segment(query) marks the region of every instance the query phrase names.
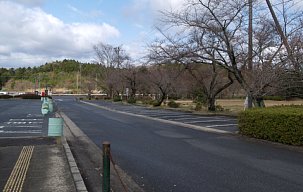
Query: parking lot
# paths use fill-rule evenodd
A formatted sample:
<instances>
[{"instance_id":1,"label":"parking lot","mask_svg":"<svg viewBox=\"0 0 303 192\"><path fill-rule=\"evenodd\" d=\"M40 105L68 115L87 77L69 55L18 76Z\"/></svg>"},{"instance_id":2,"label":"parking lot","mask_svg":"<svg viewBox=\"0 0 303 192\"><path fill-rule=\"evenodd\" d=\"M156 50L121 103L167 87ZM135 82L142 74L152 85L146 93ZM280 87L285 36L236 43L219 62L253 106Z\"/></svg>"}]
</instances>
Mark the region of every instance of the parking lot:
<instances>
[{"instance_id":1,"label":"parking lot","mask_svg":"<svg viewBox=\"0 0 303 192\"><path fill-rule=\"evenodd\" d=\"M207 128L221 130L232 133L236 133L238 131L237 122L237 118L233 117L218 115L203 115L195 114L188 112L177 111L161 109L145 107L144 106L132 105L117 103L102 101L88 101L91 103L108 108L108 109L125 112L133 114L141 115L154 118L159 119L182 123Z\"/></svg>"},{"instance_id":2,"label":"parking lot","mask_svg":"<svg viewBox=\"0 0 303 192\"><path fill-rule=\"evenodd\" d=\"M43 136L47 135L47 117L44 117L41 113L41 100L0 100L0 105L1 109L0 116L0 138L7 137L32 137Z\"/></svg>"}]
</instances>

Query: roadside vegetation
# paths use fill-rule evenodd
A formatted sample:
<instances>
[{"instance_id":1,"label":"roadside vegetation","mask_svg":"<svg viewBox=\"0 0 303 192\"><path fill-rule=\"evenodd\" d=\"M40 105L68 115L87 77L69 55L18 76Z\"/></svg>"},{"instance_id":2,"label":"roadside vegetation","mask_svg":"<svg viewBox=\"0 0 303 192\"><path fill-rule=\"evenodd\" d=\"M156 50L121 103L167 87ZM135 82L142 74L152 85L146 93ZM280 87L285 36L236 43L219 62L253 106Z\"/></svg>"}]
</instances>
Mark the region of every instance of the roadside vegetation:
<instances>
[{"instance_id":1,"label":"roadside vegetation","mask_svg":"<svg viewBox=\"0 0 303 192\"><path fill-rule=\"evenodd\" d=\"M265 109L260 109L256 108L254 109L241 112L239 116L239 127L240 133L246 135L257 138L286 144L297 145L303 145L303 106L289 106L269 107Z\"/></svg>"}]
</instances>

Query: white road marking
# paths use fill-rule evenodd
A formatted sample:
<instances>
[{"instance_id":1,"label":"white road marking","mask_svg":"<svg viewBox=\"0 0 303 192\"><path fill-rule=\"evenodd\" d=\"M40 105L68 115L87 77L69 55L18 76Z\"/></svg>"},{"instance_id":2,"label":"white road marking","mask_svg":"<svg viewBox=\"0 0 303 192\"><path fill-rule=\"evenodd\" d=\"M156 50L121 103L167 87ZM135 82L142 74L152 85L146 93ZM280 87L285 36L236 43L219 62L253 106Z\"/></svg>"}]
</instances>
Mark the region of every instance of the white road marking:
<instances>
[{"instance_id":1,"label":"white road marking","mask_svg":"<svg viewBox=\"0 0 303 192\"><path fill-rule=\"evenodd\" d=\"M153 114L148 116L163 118L178 118L179 120L179 116L181 118L183 118L187 116L189 115L176 115L178 114L174 115L172 113L172 115L158 114ZM148 115L147 113L146 115Z\"/></svg>"},{"instance_id":2,"label":"white road marking","mask_svg":"<svg viewBox=\"0 0 303 192\"><path fill-rule=\"evenodd\" d=\"M42 126L36 125L27 125L29 126L23 125L25 126L19 125L21 126L17 125L12 125L14 126L5 126L4 128L8 127L7 128L21 127L27 128L31 128L34 127L32 128L37 127L38 128L42 128Z\"/></svg>"},{"instance_id":3,"label":"white road marking","mask_svg":"<svg viewBox=\"0 0 303 192\"><path fill-rule=\"evenodd\" d=\"M237 124L225 124L221 125L214 125L204 126L209 128L214 127L223 127L230 126L239 125Z\"/></svg>"},{"instance_id":4,"label":"white road marking","mask_svg":"<svg viewBox=\"0 0 303 192\"><path fill-rule=\"evenodd\" d=\"M4 127L5 126L0 126L0 129L3 129Z\"/></svg>"},{"instance_id":5,"label":"white road marking","mask_svg":"<svg viewBox=\"0 0 303 192\"><path fill-rule=\"evenodd\" d=\"M196 120L201 119L223 119L223 117L211 117L208 116L204 117L186 117L182 118L170 119L173 120L191 120L191 119L195 120L196 118Z\"/></svg>"},{"instance_id":6,"label":"white road marking","mask_svg":"<svg viewBox=\"0 0 303 192\"><path fill-rule=\"evenodd\" d=\"M9 134L14 133L25 134L29 133L34 134L39 134L43 132L40 130L34 130L20 131L4 131L0 130L0 133Z\"/></svg>"},{"instance_id":7,"label":"white road marking","mask_svg":"<svg viewBox=\"0 0 303 192\"><path fill-rule=\"evenodd\" d=\"M15 125L18 124L16 125L24 124L22 125L29 124L41 124L44 122L28 122L23 121L19 122L5 122L5 124L11 125L11 124Z\"/></svg>"},{"instance_id":8,"label":"white road marking","mask_svg":"<svg viewBox=\"0 0 303 192\"><path fill-rule=\"evenodd\" d=\"M32 117L30 118L37 117L43 117L42 113L41 115L37 114L28 114L27 117Z\"/></svg>"},{"instance_id":9,"label":"white road marking","mask_svg":"<svg viewBox=\"0 0 303 192\"><path fill-rule=\"evenodd\" d=\"M232 119L222 119L220 120L211 120L197 121L188 121L183 123L202 123L217 122L221 122L232 121L236 121Z\"/></svg>"},{"instance_id":10,"label":"white road marking","mask_svg":"<svg viewBox=\"0 0 303 192\"><path fill-rule=\"evenodd\" d=\"M11 119L8 121L43 121L43 119L38 119L34 118L36 119Z\"/></svg>"}]
</instances>

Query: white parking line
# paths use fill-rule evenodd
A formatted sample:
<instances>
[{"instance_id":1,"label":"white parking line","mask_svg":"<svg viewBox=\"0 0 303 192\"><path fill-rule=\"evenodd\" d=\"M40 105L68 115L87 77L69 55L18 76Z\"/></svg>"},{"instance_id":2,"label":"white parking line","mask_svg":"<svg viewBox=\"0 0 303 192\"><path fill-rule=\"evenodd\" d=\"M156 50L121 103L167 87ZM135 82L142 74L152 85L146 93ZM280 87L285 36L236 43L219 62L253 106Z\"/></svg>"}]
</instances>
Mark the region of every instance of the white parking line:
<instances>
[{"instance_id":1,"label":"white parking line","mask_svg":"<svg viewBox=\"0 0 303 192\"><path fill-rule=\"evenodd\" d=\"M41 124L44 122L26 122L22 121L20 122L5 122L5 124L10 125L32 125L37 124Z\"/></svg>"},{"instance_id":2,"label":"white parking line","mask_svg":"<svg viewBox=\"0 0 303 192\"><path fill-rule=\"evenodd\" d=\"M214 127L220 127L233 126L238 124L225 124L221 125L214 125L204 126L209 128Z\"/></svg>"},{"instance_id":3,"label":"white parking line","mask_svg":"<svg viewBox=\"0 0 303 192\"><path fill-rule=\"evenodd\" d=\"M0 133L9 134L13 133L26 134L30 133L33 134L39 134L43 132L40 130L34 130L20 131L6 131L0 130Z\"/></svg>"},{"instance_id":4,"label":"white parking line","mask_svg":"<svg viewBox=\"0 0 303 192\"><path fill-rule=\"evenodd\" d=\"M183 118L184 118L189 115L180 115L176 114L166 115L165 114L163 115L159 114L161 115L155 115L157 114L153 115L150 116L159 116L161 118L180 118L178 117Z\"/></svg>"},{"instance_id":5,"label":"white parking line","mask_svg":"<svg viewBox=\"0 0 303 192\"><path fill-rule=\"evenodd\" d=\"M11 119L8 121L43 121L43 119Z\"/></svg>"},{"instance_id":6,"label":"white parking line","mask_svg":"<svg viewBox=\"0 0 303 192\"><path fill-rule=\"evenodd\" d=\"M21 124L21 126L17 125L13 125L11 126L5 126L4 128L8 127L7 128L21 127L28 128L32 128L37 127L38 128L42 128L41 124L40 126L38 125L31 125L25 126L27 125L22 126Z\"/></svg>"},{"instance_id":7,"label":"white parking line","mask_svg":"<svg viewBox=\"0 0 303 192\"><path fill-rule=\"evenodd\" d=\"M0 126L0 129L3 129L4 127L5 126Z\"/></svg>"},{"instance_id":8,"label":"white parking line","mask_svg":"<svg viewBox=\"0 0 303 192\"><path fill-rule=\"evenodd\" d=\"M206 120L202 121L204 120L198 121L187 121L183 123L204 123L217 122L221 122L232 121L236 121L232 119L222 119L220 120Z\"/></svg>"}]
</instances>

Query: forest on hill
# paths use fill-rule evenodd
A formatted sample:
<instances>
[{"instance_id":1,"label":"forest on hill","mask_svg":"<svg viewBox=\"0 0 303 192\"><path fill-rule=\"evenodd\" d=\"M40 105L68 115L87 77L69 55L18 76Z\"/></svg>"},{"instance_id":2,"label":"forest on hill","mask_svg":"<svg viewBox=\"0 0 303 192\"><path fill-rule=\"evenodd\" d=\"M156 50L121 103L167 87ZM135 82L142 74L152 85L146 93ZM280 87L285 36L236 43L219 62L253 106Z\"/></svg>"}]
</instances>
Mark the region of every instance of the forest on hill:
<instances>
[{"instance_id":1,"label":"forest on hill","mask_svg":"<svg viewBox=\"0 0 303 192\"><path fill-rule=\"evenodd\" d=\"M66 59L62 61L57 61L45 64L37 67L17 68L16 69L12 68L8 69L4 68L0 68L0 90L15 91L21 91L30 92L36 89L38 90L39 88L44 89L45 87L56 88L64 91L68 91L75 92L78 88L79 90L82 82L86 82L88 78L98 78L98 74L100 74L103 67L97 64L83 63L73 60L68 60Z\"/></svg>"}]
</instances>

